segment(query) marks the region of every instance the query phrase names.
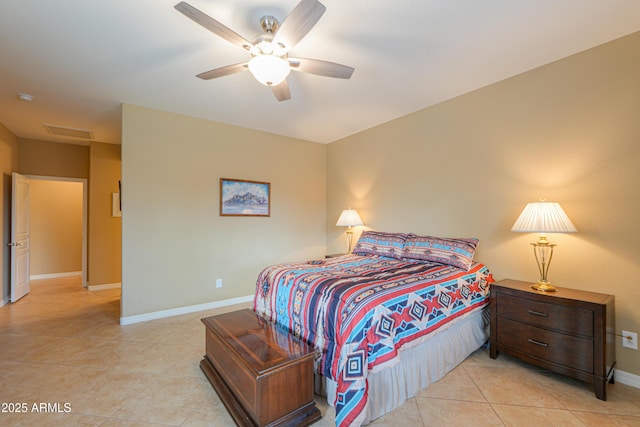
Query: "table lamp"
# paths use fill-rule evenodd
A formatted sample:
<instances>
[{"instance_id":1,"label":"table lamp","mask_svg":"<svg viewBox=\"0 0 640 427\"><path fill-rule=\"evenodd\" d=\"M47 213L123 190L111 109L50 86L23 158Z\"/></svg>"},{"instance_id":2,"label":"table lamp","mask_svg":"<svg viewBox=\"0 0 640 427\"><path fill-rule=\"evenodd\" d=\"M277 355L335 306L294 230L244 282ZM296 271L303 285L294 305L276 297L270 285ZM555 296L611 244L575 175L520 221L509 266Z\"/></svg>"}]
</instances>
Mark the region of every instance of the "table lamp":
<instances>
[{"instance_id":1,"label":"table lamp","mask_svg":"<svg viewBox=\"0 0 640 427\"><path fill-rule=\"evenodd\" d=\"M353 232L352 227L355 226L360 226L364 225L361 219L356 210L349 209L343 210L335 226L347 226L348 228L346 232L348 239L348 252L346 253L351 253L352 249Z\"/></svg>"},{"instance_id":2,"label":"table lamp","mask_svg":"<svg viewBox=\"0 0 640 427\"><path fill-rule=\"evenodd\" d=\"M577 230L560 205L556 202L550 202L542 199L538 202L528 203L512 227L511 231L518 232L533 232L540 233L540 237L537 242L531 243L539 270L540 278L537 283L530 285L533 289L544 292L554 292L558 289L550 283L547 278L549 267L553 254L553 250L556 245L548 242L546 233L559 233L576 232Z\"/></svg>"}]
</instances>

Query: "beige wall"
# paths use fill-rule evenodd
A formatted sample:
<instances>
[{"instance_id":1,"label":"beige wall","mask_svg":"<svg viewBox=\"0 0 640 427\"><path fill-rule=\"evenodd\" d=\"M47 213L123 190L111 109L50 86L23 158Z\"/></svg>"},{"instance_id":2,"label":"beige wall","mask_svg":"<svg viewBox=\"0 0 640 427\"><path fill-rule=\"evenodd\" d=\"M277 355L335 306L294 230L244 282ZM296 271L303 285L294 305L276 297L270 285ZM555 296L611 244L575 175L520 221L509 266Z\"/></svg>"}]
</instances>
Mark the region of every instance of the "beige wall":
<instances>
[{"instance_id":1,"label":"beige wall","mask_svg":"<svg viewBox=\"0 0 640 427\"><path fill-rule=\"evenodd\" d=\"M121 217L112 217L112 193L117 193L121 173L120 146L93 142L90 146L89 213L89 256L88 281L90 285L116 284L121 282L121 259L122 255L121 226Z\"/></svg>"},{"instance_id":2,"label":"beige wall","mask_svg":"<svg viewBox=\"0 0 640 427\"><path fill-rule=\"evenodd\" d=\"M328 251L340 251L344 246L343 229L334 226L340 211L349 205L359 211L366 225L377 230L414 232L442 236L476 236L481 242L476 258L488 265L497 279L507 278L537 280L537 269L530 245L537 235L510 232L510 228L527 202L535 201L541 196L560 202L578 229L578 233L550 236L558 244L548 278L558 285L616 295L616 331L626 330L640 332L640 220L640 77L640 32L387 123L328 145ZM622 347L616 337L618 369L640 376L640 353Z\"/></svg>"},{"instance_id":3,"label":"beige wall","mask_svg":"<svg viewBox=\"0 0 640 427\"><path fill-rule=\"evenodd\" d=\"M0 242L0 280L2 291L0 298L0 306L9 300L10 284L10 249L7 245L10 241L11 189L12 173L17 171L18 167L18 139L0 122L0 226L2 229L2 239Z\"/></svg>"},{"instance_id":4,"label":"beige wall","mask_svg":"<svg viewBox=\"0 0 640 427\"><path fill-rule=\"evenodd\" d=\"M88 146L59 143L44 141L21 139L19 144L20 150L18 170L20 174L27 175L33 175L57 177L89 178L89 158L90 154Z\"/></svg>"},{"instance_id":5,"label":"beige wall","mask_svg":"<svg viewBox=\"0 0 640 427\"><path fill-rule=\"evenodd\" d=\"M30 181L30 225L31 229L30 252L30 276L75 272L82 271L83 186L82 182L73 182L55 181L34 179Z\"/></svg>"},{"instance_id":6,"label":"beige wall","mask_svg":"<svg viewBox=\"0 0 640 427\"><path fill-rule=\"evenodd\" d=\"M123 317L253 295L258 272L265 266L281 261L309 259L324 256L326 246L326 146L184 116L124 104L122 141L123 241L122 311ZM219 181L221 177L271 182L271 217L219 217ZM223 288L215 289L215 278L223 278Z\"/></svg>"}]
</instances>

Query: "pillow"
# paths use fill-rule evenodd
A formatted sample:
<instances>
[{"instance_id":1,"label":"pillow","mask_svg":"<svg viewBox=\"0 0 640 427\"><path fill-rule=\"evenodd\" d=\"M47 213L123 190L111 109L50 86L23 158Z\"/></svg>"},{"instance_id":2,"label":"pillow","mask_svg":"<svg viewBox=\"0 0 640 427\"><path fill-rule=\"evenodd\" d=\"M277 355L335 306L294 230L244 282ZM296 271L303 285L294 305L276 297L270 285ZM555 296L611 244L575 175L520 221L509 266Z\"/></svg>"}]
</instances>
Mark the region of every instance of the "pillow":
<instances>
[{"instance_id":1,"label":"pillow","mask_svg":"<svg viewBox=\"0 0 640 427\"><path fill-rule=\"evenodd\" d=\"M400 259L402 258L403 248L408 235L403 233L393 233L370 231L364 231L361 235L353 251L354 254L361 255L374 255Z\"/></svg>"},{"instance_id":2,"label":"pillow","mask_svg":"<svg viewBox=\"0 0 640 427\"><path fill-rule=\"evenodd\" d=\"M475 251L478 244L479 240L475 238L441 238L429 236L425 236L409 235L404 246L402 260L409 260L430 261L453 266L468 271L471 267Z\"/></svg>"}]
</instances>

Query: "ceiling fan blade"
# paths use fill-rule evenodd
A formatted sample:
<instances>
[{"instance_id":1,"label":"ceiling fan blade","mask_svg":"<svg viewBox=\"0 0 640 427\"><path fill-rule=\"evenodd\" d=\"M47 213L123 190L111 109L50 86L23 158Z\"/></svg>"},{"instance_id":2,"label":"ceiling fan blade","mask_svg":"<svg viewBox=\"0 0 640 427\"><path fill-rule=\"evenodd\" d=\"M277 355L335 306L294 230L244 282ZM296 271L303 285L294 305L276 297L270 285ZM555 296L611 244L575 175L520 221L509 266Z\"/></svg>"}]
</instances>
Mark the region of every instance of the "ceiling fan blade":
<instances>
[{"instance_id":1,"label":"ceiling fan blade","mask_svg":"<svg viewBox=\"0 0 640 427\"><path fill-rule=\"evenodd\" d=\"M291 98L289 86L287 80L284 80L283 82L278 85L274 86L271 86L272 91L275 96L278 100L279 101L283 101L288 100Z\"/></svg>"},{"instance_id":2,"label":"ceiling fan blade","mask_svg":"<svg viewBox=\"0 0 640 427\"><path fill-rule=\"evenodd\" d=\"M287 58L291 69L307 73L336 78L349 79L352 75L355 68L331 62L315 59L299 58Z\"/></svg>"},{"instance_id":3,"label":"ceiling fan blade","mask_svg":"<svg viewBox=\"0 0 640 427\"><path fill-rule=\"evenodd\" d=\"M309 32L322 16L326 9L326 7L316 0L302 0L291 12L281 25L274 36L273 43L277 45L281 45L285 54L294 46Z\"/></svg>"},{"instance_id":4,"label":"ceiling fan blade","mask_svg":"<svg viewBox=\"0 0 640 427\"><path fill-rule=\"evenodd\" d=\"M221 77L228 75L237 73L248 69L248 63L244 62L214 69L199 74L196 76L204 80L208 80Z\"/></svg>"},{"instance_id":5,"label":"ceiling fan blade","mask_svg":"<svg viewBox=\"0 0 640 427\"><path fill-rule=\"evenodd\" d=\"M241 47L246 50L249 50L251 43L243 37L198 9L183 1L174 6L174 8L198 24L231 43Z\"/></svg>"}]
</instances>

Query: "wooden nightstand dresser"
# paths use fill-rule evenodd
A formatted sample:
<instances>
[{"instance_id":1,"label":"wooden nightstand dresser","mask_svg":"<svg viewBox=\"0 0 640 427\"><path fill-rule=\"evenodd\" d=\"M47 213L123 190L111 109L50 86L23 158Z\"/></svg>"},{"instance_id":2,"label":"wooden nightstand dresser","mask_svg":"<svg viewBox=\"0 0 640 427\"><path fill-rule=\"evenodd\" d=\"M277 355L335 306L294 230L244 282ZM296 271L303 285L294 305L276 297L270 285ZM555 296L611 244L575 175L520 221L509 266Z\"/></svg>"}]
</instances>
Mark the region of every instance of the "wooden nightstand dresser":
<instances>
[{"instance_id":1,"label":"wooden nightstand dresser","mask_svg":"<svg viewBox=\"0 0 640 427\"><path fill-rule=\"evenodd\" d=\"M614 296L565 288L559 288L557 292L543 293L530 288L531 283L512 280L502 280L491 285L491 308L490 357L495 359L499 352L504 352L534 365L593 384L597 399L606 400L606 385L609 380L613 383L613 372L615 365L615 341L610 334L614 333Z\"/></svg>"},{"instance_id":2,"label":"wooden nightstand dresser","mask_svg":"<svg viewBox=\"0 0 640 427\"><path fill-rule=\"evenodd\" d=\"M335 253L331 254L327 254L325 255L325 259L334 258L342 256L347 255L346 253Z\"/></svg>"}]
</instances>

